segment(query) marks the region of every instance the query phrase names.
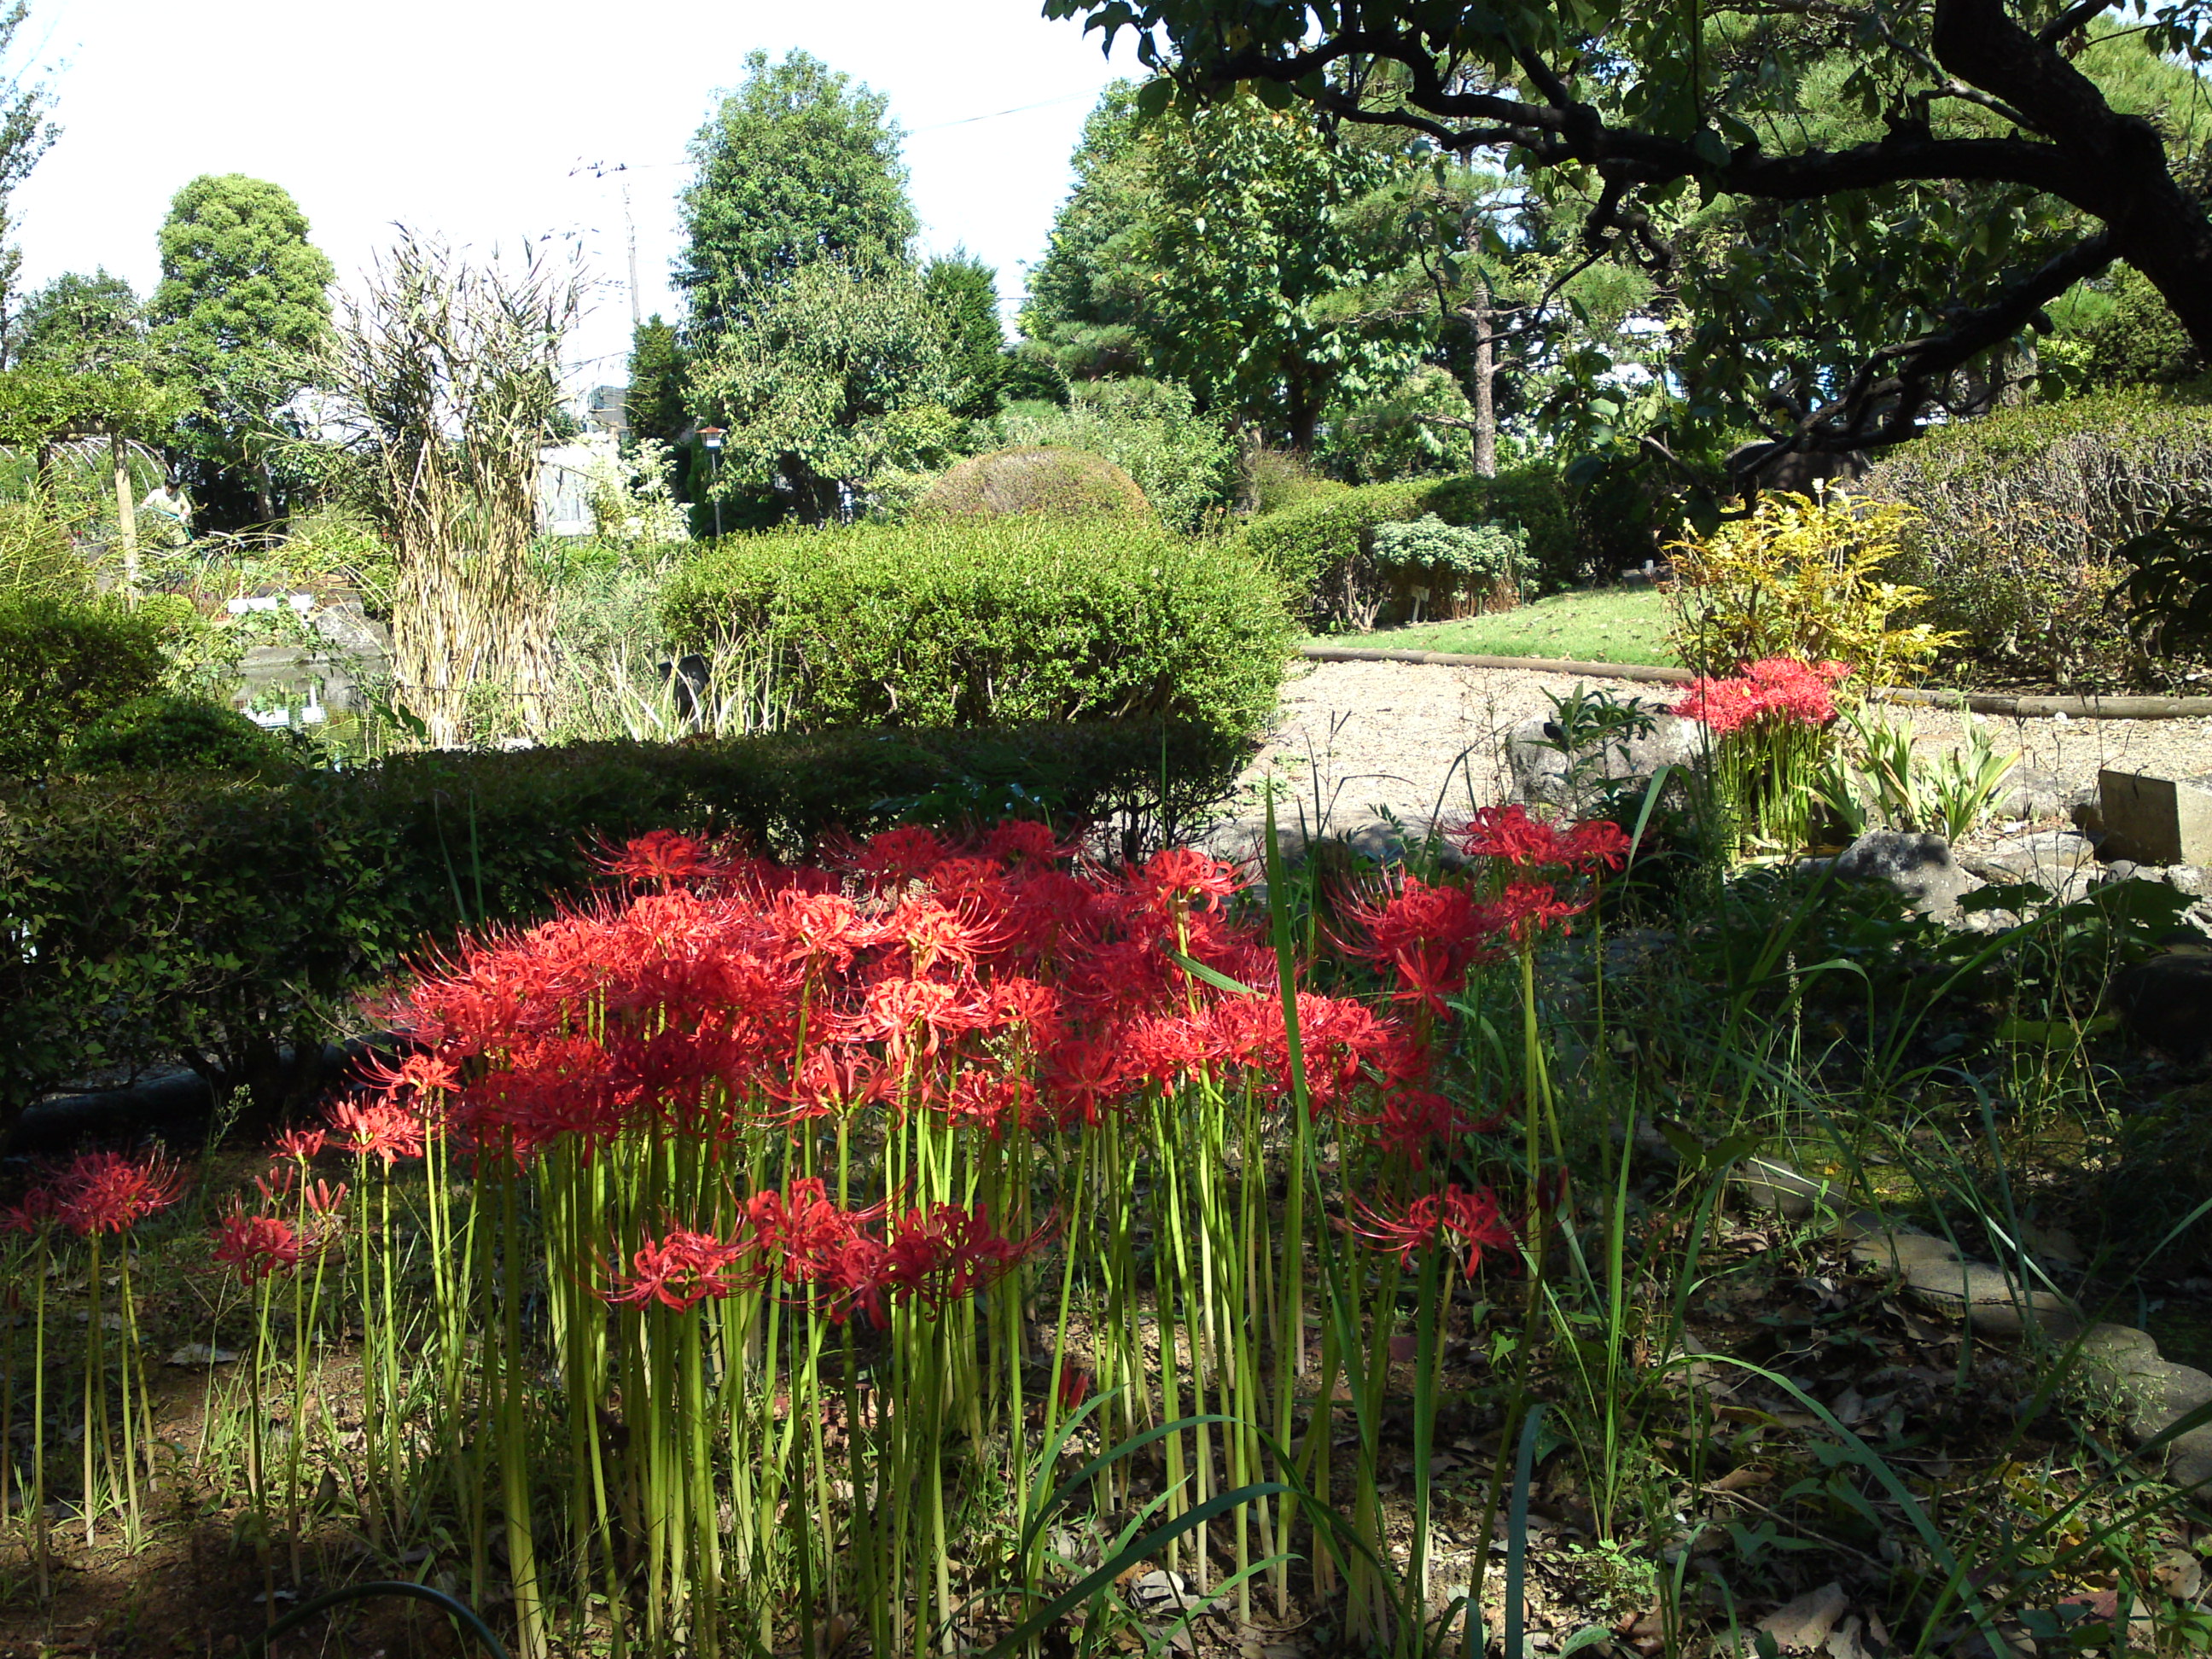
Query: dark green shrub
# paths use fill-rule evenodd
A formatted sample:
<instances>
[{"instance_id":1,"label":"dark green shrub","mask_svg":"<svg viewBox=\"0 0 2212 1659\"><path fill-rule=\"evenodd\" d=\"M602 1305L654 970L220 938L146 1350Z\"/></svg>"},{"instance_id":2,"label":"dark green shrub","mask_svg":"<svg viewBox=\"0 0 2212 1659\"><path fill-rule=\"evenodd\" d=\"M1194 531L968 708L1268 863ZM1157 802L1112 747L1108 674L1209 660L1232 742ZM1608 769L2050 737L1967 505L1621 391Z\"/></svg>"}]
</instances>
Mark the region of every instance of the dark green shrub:
<instances>
[{"instance_id":1,"label":"dark green shrub","mask_svg":"<svg viewBox=\"0 0 2212 1659\"><path fill-rule=\"evenodd\" d=\"M223 771L257 774L280 772L294 761L292 747L234 709L201 698L159 694L124 702L78 731L57 763L70 772L88 774L125 771Z\"/></svg>"},{"instance_id":2,"label":"dark green shrub","mask_svg":"<svg viewBox=\"0 0 2212 1659\"><path fill-rule=\"evenodd\" d=\"M1413 521L1431 514L1448 525L1509 524L1525 532L1538 587L1559 586L1573 567L1573 535L1557 474L1533 465L1490 478L1466 476L1364 486L1322 496L1249 521L1241 541L1276 574L1299 621L1318 632L1370 626L1382 605L1381 571L1374 557L1372 531L1380 524Z\"/></svg>"},{"instance_id":3,"label":"dark green shrub","mask_svg":"<svg viewBox=\"0 0 2212 1659\"><path fill-rule=\"evenodd\" d=\"M1064 518L1151 517L1152 513L1142 490L1126 471L1102 456L1079 449L1035 444L999 450L959 462L933 483L912 510L914 520L992 518L1032 514Z\"/></svg>"},{"instance_id":4,"label":"dark green shrub","mask_svg":"<svg viewBox=\"0 0 2212 1659\"><path fill-rule=\"evenodd\" d=\"M1126 719L1181 721L1233 738L1256 732L1272 714L1288 647L1289 624L1269 574L1237 546L1175 538L1154 526L1117 520L1072 521L1023 517L953 524L883 526L730 539L702 553L672 578L666 599L670 634L685 645L747 637L775 646L793 676L795 721L807 730L854 726L935 727Z\"/></svg>"},{"instance_id":5,"label":"dark green shrub","mask_svg":"<svg viewBox=\"0 0 2212 1659\"><path fill-rule=\"evenodd\" d=\"M0 595L0 775L39 775L50 765L64 740L116 706L151 694L159 688L165 668L161 624L109 601L76 603L37 594Z\"/></svg>"},{"instance_id":6,"label":"dark green shrub","mask_svg":"<svg viewBox=\"0 0 2212 1659\"><path fill-rule=\"evenodd\" d=\"M2170 505L2212 493L2212 407L2139 389L2008 410L1937 428L1893 452L1867 476L1856 494L1905 503L1918 513L1894 576L1928 592L1921 619L1963 636L1949 665L1954 672L1986 679L2049 681L2102 688L2165 679L2186 665L2150 660L2134 642L2128 611L2113 592L2127 573L2113 558L2121 544L2153 527Z\"/></svg>"},{"instance_id":7,"label":"dark green shrub","mask_svg":"<svg viewBox=\"0 0 2212 1659\"><path fill-rule=\"evenodd\" d=\"M661 827L738 834L771 851L797 852L834 827L865 835L898 821L1040 813L1099 825L1108 841L1132 851L1178 835L1226 791L1242 750L1201 730L1132 723L974 731L840 732L669 744L599 744L518 751L412 754L352 772L293 771L279 781L183 772L70 778L0 788L0 1129L39 1091L100 1066L187 1062L215 1082L281 1106L313 1080L287 1053L314 1054L409 955L441 945L464 924L535 920L591 884L592 848Z\"/></svg>"},{"instance_id":8,"label":"dark green shrub","mask_svg":"<svg viewBox=\"0 0 2212 1659\"><path fill-rule=\"evenodd\" d=\"M2100 316L2077 334L2061 337L2049 355L2064 362L2089 385L2103 388L2179 385L2203 374L2207 367L2182 324L2149 281L2129 266L2115 266L2105 286L2106 307Z\"/></svg>"}]
</instances>

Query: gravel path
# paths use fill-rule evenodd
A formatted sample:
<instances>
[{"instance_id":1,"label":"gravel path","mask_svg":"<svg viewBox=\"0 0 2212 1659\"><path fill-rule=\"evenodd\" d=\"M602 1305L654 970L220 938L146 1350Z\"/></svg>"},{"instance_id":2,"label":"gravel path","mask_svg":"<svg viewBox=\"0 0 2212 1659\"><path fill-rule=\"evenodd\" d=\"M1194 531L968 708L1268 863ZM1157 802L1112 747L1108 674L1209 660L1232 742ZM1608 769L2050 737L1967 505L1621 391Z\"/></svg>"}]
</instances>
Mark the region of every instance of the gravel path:
<instances>
[{"instance_id":1,"label":"gravel path","mask_svg":"<svg viewBox=\"0 0 2212 1659\"><path fill-rule=\"evenodd\" d=\"M1259 785L1271 775L1282 781L1279 821L1319 823L1324 830L1347 831L1388 816L1410 821L1455 816L1506 798L1510 782L1503 757L1504 736L1522 721L1553 712L1547 696L1571 693L1577 680L1556 674L1385 662L1322 662L1303 665L1284 685L1276 728L1241 781L1234 816L1243 825L1260 821ZM2212 773L2212 720L2113 720L1983 717L1922 708L1892 708L1887 718L1912 724L1920 750L1935 752L1960 744L1966 719L1986 723L2002 750L2021 750L2023 765L2088 787L2103 767L2175 778ZM1679 694L1673 688L1592 679L1587 685L1660 707Z\"/></svg>"}]
</instances>

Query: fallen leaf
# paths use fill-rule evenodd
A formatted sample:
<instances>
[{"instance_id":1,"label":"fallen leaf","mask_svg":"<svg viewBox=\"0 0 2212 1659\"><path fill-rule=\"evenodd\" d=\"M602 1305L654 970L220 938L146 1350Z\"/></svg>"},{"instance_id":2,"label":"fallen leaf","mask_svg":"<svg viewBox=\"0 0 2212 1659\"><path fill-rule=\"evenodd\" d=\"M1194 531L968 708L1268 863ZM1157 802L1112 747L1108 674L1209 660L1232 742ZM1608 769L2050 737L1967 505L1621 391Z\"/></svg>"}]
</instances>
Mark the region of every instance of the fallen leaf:
<instances>
[{"instance_id":1,"label":"fallen leaf","mask_svg":"<svg viewBox=\"0 0 2212 1659\"><path fill-rule=\"evenodd\" d=\"M1791 1601L1766 1616L1755 1628L1771 1634L1778 1648L1787 1651L1810 1651L1821 1646L1848 1605L1847 1598L1839 1583L1832 1581Z\"/></svg>"},{"instance_id":2,"label":"fallen leaf","mask_svg":"<svg viewBox=\"0 0 2212 1659\"><path fill-rule=\"evenodd\" d=\"M2203 1590L2204 1575L2201 1562L2188 1551L2172 1550L2152 1566L2151 1574L2153 1580L2162 1591L2178 1600L2195 1601Z\"/></svg>"}]
</instances>

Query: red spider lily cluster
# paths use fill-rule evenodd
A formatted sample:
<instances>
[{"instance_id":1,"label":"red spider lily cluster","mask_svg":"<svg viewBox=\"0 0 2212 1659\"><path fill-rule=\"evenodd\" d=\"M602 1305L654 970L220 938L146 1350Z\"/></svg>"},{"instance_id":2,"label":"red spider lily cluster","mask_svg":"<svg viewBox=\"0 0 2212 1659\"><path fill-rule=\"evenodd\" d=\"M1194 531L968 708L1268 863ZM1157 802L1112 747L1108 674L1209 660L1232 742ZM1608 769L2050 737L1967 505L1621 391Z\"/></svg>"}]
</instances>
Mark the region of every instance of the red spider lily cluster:
<instances>
[{"instance_id":1,"label":"red spider lily cluster","mask_svg":"<svg viewBox=\"0 0 2212 1659\"><path fill-rule=\"evenodd\" d=\"M1423 1006L1438 1016L1449 1012L1445 999L1462 989L1469 969L1547 930L1563 928L1589 902L1567 896L1554 882L1536 878L1543 872L1568 877L1620 870L1628 856L1631 842L1618 824L1600 818L1563 826L1533 817L1521 804L1480 810L1455 837L1464 852L1518 872L1493 900L1480 901L1464 886L1428 884L1408 875L1391 891L1348 907L1347 918L1364 938L1346 942L1350 953L1373 962L1396 979L1393 999Z\"/></svg>"},{"instance_id":2,"label":"red spider lily cluster","mask_svg":"<svg viewBox=\"0 0 2212 1659\"><path fill-rule=\"evenodd\" d=\"M1735 678L1698 678L1683 700L1672 705L1670 713L1698 720L1717 734L1729 734L1767 720L1793 725L1823 727L1837 718L1832 690L1851 672L1850 665L1831 660L1813 664L1780 656L1744 665Z\"/></svg>"},{"instance_id":3,"label":"red spider lily cluster","mask_svg":"<svg viewBox=\"0 0 2212 1659\"><path fill-rule=\"evenodd\" d=\"M1385 1215L1354 1203L1362 1224L1354 1230L1380 1248L1396 1251L1403 1265L1418 1251L1450 1243L1464 1253L1463 1270L1472 1275L1485 1249L1509 1248L1514 1242L1513 1233L1502 1218L1495 1196L1486 1189L1469 1190L1449 1182L1443 1189L1417 1197L1399 1215Z\"/></svg>"},{"instance_id":4,"label":"red spider lily cluster","mask_svg":"<svg viewBox=\"0 0 2212 1659\"><path fill-rule=\"evenodd\" d=\"M1085 863L1042 825L1012 821L959 842L910 825L837 850L822 866L788 867L664 831L610 855L618 890L530 930L472 940L388 1011L417 1047L376 1074L377 1091L333 1113L329 1143L363 1159L415 1156L434 1133L465 1154L521 1169L556 1151L585 1164L630 1138L731 1146L757 1131L878 1112L893 1127L922 1122L985 1138L1076 1133L1194 1082L1279 1105L1293 1095L1291 1048L1263 929L1231 904L1245 881L1237 867L1184 848L1118 871ZM1346 950L1377 965L1416 1023L1358 998L1298 990L1296 1003L1308 1103L1403 1154L1487 1126L1434 1091L1433 1030L1472 968L1585 908L1565 884L1621 866L1629 845L1613 823L1548 824L1515 807L1480 813L1461 841L1510 877L1494 894L1408 878L1350 912L1358 936ZM998 1233L981 1208L928 1204L895 1217L833 1205L817 1182L737 1199L739 1226L668 1216L658 1239L630 1238L611 1300L685 1309L773 1280L810 1289L838 1310L959 1299L1012 1269L1036 1243Z\"/></svg>"},{"instance_id":5,"label":"red spider lily cluster","mask_svg":"<svg viewBox=\"0 0 2212 1659\"><path fill-rule=\"evenodd\" d=\"M340 1212L349 1192L345 1184L307 1177L307 1166L332 1140L325 1130L295 1128L280 1134L274 1146L271 1168L253 1181L266 1211L251 1213L236 1200L212 1229L214 1261L232 1267L242 1284L250 1286L275 1274L296 1269L307 1260L321 1257L336 1243L340 1229ZM418 1121L414 1132L418 1151L422 1132ZM372 1155L356 1145L356 1156ZM380 1112L397 1109L380 1105Z\"/></svg>"},{"instance_id":6,"label":"red spider lily cluster","mask_svg":"<svg viewBox=\"0 0 2212 1659\"><path fill-rule=\"evenodd\" d=\"M993 1230L987 1209L945 1203L909 1209L884 1237L870 1231L883 1208L842 1209L830 1200L823 1181L802 1177L787 1194L771 1189L756 1195L744 1207L742 1228L732 1239L678 1227L634 1251L629 1276L605 1292L611 1303L654 1302L676 1311L774 1282L812 1287L826 1295L831 1316L841 1321L857 1305L880 1323L888 1302L921 1301L934 1311L986 1288L1010 1273L1033 1253L1043 1234L1013 1240Z\"/></svg>"},{"instance_id":7,"label":"red spider lily cluster","mask_svg":"<svg viewBox=\"0 0 2212 1659\"><path fill-rule=\"evenodd\" d=\"M84 1153L51 1171L45 1184L30 1189L17 1204L0 1212L0 1231L36 1234L52 1225L84 1236L125 1231L176 1202L185 1180L179 1167L158 1153L136 1158L111 1151Z\"/></svg>"}]
</instances>

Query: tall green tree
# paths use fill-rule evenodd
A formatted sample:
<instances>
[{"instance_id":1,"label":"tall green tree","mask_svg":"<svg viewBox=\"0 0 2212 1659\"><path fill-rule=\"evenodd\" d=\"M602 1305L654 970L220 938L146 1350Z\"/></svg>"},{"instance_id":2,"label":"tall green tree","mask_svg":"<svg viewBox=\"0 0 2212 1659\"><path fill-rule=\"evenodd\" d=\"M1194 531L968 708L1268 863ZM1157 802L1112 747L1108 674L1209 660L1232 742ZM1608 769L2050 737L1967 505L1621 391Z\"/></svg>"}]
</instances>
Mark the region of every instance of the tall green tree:
<instances>
[{"instance_id":1,"label":"tall green tree","mask_svg":"<svg viewBox=\"0 0 2212 1659\"><path fill-rule=\"evenodd\" d=\"M120 362L143 367L148 355L144 306L128 281L101 268L91 274L64 273L27 296L15 317L10 333L9 360L19 368L47 369L61 374L100 373Z\"/></svg>"},{"instance_id":2,"label":"tall green tree","mask_svg":"<svg viewBox=\"0 0 2212 1659\"><path fill-rule=\"evenodd\" d=\"M201 459L245 480L261 523L274 523L280 511L271 454L282 437L281 413L308 381L312 358L330 339L331 263L309 240L309 223L289 193L278 185L239 174L198 176L178 192L159 234L162 277L148 306L165 373L189 388L201 410L186 422L187 443Z\"/></svg>"},{"instance_id":3,"label":"tall green tree","mask_svg":"<svg viewBox=\"0 0 2212 1659\"><path fill-rule=\"evenodd\" d=\"M968 396L953 363L943 314L910 270L872 275L817 262L759 303L702 357L694 374L695 395L726 429L717 483L721 493L772 490L801 521L818 524L847 516L873 483L887 472L925 470L946 464L961 423L953 411Z\"/></svg>"},{"instance_id":4,"label":"tall green tree","mask_svg":"<svg viewBox=\"0 0 2212 1659\"><path fill-rule=\"evenodd\" d=\"M1084 16L1109 39L1130 27L1155 80L1144 94L1152 106L1200 108L1257 95L1349 125L1396 128L1449 152L1487 151L1588 204L1583 232L1592 253L1637 264L1666 285L1696 270L1680 231L1716 201L1741 208L1745 258L1709 258L1705 269L1732 277L1757 334L1812 335L1825 308L1840 368L1814 365L1807 397L1775 435L1784 447L1832 451L1903 441L1946 409L1957 374L2045 325L2049 303L2121 260L2149 279L2200 349L2212 352L2212 217L2169 128L2130 106L2119 74L2090 49L2112 0L1826 0L1819 6L1716 0L1687 9L1616 0L1374 0L1347 9L1293 0L1044 0L1048 16ZM1776 386L1759 383L1771 368L1731 319L1686 345L1686 404L1711 420L1759 418ZM2191 3L2128 12L2124 52L2201 62L2212 56L2212 14ZM1814 64L1840 69L1814 103ZM1941 285L1901 278L1949 270Z\"/></svg>"},{"instance_id":5,"label":"tall green tree","mask_svg":"<svg viewBox=\"0 0 2212 1659\"><path fill-rule=\"evenodd\" d=\"M775 63L757 50L745 59L745 78L701 128L690 149L696 172L679 198L687 246L675 265L675 281L690 298L690 339L701 347L744 318L799 271L821 260L833 261L857 275L878 274L904 266L918 222L907 195L907 175L899 158L901 131L888 118L888 100L801 51Z\"/></svg>"},{"instance_id":6,"label":"tall green tree","mask_svg":"<svg viewBox=\"0 0 2212 1659\"><path fill-rule=\"evenodd\" d=\"M13 318L22 255L9 239L14 228L9 204L13 189L24 180L58 135L49 118L53 100L46 87L16 76L0 77L0 325ZM10 58L28 12L27 0L15 0L0 9L0 62Z\"/></svg>"},{"instance_id":7,"label":"tall green tree","mask_svg":"<svg viewBox=\"0 0 2212 1659\"><path fill-rule=\"evenodd\" d=\"M970 419L987 419L1000 411L1006 367L1005 338L1000 319L996 270L963 249L931 259L922 272L922 289L943 319L954 374L967 385L967 393L953 412Z\"/></svg>"},{"instance_id":8,"label":"tall green tree","mask_svg":"<svg viewBox=\"0 0 2212 1659\"><path fill-rule=\"evenodd\" d=\"M629 388L625 401L626 421L634 435L673 445L690 424L685 385L690 357L675 329L657 313L635 326L629 364Z\"/></svg>"},{"instance_id":9,"label":"tall green tree","mask_svg":"<svg viewBox=\"0 0 2212 1659\"><path fill-rule=\"evenodd\" d=\"M1411 365L1417 331L1401 319L1331 313L1329 297L1366 281L1382 249L1365 245L1341 210L1376 186L1398 161L1390 152L1341 141L1305 115L1243 98L1152 113L1139 109L1134 88L1112 88L1091 118L1076 160L1079 185L1060 214L1048 254L1033 276L1024 331L1060 349L1072 374L1145 372L1187 384L1207 408L1306 450L1332 403L1392 380Z\"/></svg>"}]
</instances>

